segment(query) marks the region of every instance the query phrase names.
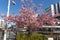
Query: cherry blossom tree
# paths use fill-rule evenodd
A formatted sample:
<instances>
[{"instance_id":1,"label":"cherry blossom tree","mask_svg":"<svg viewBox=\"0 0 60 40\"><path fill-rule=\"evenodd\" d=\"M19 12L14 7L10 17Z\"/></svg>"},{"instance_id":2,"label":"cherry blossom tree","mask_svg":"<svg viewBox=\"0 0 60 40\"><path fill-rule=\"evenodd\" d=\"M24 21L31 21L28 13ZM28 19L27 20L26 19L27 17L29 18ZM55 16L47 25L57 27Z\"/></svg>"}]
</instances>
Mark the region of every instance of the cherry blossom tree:
<instances>
[{"instance_id":1,"label":"cherry blossom tree","mask_svg":"<svg viewBox=\"0 0 60 40\"><path fill-rule=\"evenodd\" d=\"M11 15L9 17L6 17L5 15L1 15L4 18L5 22L15 22L18 27L25 27L25 26L29 28L33 29L33 28L42 27L43 25L50 25L50 26L54 26L57 25L57 24L54 23L55 21L60 21L54 17L50 16L51 13L46 14L45 12L41 12L41 10L40 9L43 4L39 4L39 6L35 5L32 0L30 0L28 1L28 0L25 1L30 2L30 3L28 3L28 5L25 4L24 0L21 0L21 3L22 3L22 8L21 9L19 9L19 15L13 16L13 15ZM37 14L39 12L39 14ZM30 4L32 4L30 5ZM30 7L30 6L32 6Z\"/></svg>"}]
</instances>

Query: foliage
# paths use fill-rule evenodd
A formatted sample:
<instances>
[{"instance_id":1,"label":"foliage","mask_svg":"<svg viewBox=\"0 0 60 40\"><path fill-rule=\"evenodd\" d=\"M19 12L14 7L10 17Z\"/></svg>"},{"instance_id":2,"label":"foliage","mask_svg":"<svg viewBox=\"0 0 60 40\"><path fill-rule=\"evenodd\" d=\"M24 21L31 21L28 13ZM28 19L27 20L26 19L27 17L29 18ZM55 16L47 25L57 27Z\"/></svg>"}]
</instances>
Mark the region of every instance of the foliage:
<instances>
[{"instance_id":1,"label":"foliage","mask_svg":"<svg viewBox=\"0 0 60 40\"><path fill-rule=\"evenodd\" d=\"M43 35L41 34L35 34L35 33L31 35L31 40L43 40Z\"/></svg>"},{"instance_id":2,"label":"foliage","mask_svg":"<svg viewBox=\"0 0 60 40\"><path fill-rule=\"evenodd\" d=\"M16 39L19 40L43 40L43 37L45 37L41 34L32 33L32 35L31 33L29 37L28 34L17 34Z\"/></svg>"}]
</instances>

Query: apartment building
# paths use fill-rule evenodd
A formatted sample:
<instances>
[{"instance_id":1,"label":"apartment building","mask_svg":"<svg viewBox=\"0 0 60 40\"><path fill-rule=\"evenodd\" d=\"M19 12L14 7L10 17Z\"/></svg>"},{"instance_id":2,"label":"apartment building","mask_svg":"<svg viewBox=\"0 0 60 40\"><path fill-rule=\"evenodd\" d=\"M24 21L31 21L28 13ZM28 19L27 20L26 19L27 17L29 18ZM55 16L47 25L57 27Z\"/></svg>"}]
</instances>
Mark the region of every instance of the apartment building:
<instances>
[{"instance_id":1,"label":"apartment building","mask_svg":"<svg viewBox=\"0 0 60 40\"><path fill-rule=\"evenodd\" d=\"M54 22L58 24L58 26L41 26L43 27L39 29L40 31L39 32L43 34L48 38L49 38L50 37L54 39L52 40L60 40L60 21L57 21L58 22ZM60 20L60 2L58 3L52 4L48 7L45 9L46 14L47 13L50 13L50 16L57 18L59 20ZM48 40L49 40L50 39L48 39Z\"/></svg>"},{"instance_id":2,"label":"apartment building","mask_svg":"<svg viewBox=\"0 0 60 40\"><path fill-rule=\"evenodd\" d=\"M60 14L60 1L59 3L53 4L52 4L44 10L48 13L49 12L53 13L50 15L54 16L56 14Z\"/></svg>"},{"instance_id":3,"label":"apartment building","mask_svg":"<svg viewBox=\"0 0 60 40\"><path fill-rule=\"evenodd\" d=\"M45 9L46 14L47 13L50 13L50 15L58 19L59 20L60 20L60 2L58 3L52 4L48 7ZM57 23L59 25L60 25L60 21L57 21L58 22L54 22Z\"/></svg>"}]
</instances>

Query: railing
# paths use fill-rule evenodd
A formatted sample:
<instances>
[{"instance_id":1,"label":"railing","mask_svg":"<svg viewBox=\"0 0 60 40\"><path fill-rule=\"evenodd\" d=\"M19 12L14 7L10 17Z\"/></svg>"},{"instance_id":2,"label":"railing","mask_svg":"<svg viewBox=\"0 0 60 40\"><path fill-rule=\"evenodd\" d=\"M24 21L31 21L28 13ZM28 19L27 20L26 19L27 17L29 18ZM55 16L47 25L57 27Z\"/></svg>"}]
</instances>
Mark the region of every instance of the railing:
<instances>
[{"instance_id":1,"label":"railing","mask_svg":"<svg viewBox=\"0 0 60 40\"><path fill-rule=\"evenodd\" d=\"M44 28L60 28L60 26L41 26Z\"/></svg>"}]
</instances>

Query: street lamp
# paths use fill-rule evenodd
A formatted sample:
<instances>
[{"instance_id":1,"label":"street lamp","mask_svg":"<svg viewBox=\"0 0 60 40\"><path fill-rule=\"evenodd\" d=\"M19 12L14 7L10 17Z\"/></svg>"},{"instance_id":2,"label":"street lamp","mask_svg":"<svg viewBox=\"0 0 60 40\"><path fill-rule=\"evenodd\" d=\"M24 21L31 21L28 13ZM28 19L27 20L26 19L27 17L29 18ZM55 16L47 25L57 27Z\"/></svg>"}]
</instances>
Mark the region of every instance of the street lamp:
<instances>
[{"instance_id":1,"label":"street lamp","mask_svg":"<svg viewBox=\"0 0 60 40\"><path fill-rule=\"evenodd\" d=\"M8 0L8 6L7 13L7 17L9 17L10 6L10 2L12 2L13 5L15 5L17 4L13 1L15 0ZM5 27L4 34L4 39L2 40L7 40L7 29L8 27L7 26L8 22L7 22Z\"/></svg>"},{"instance_id":2,"label":"street lamp","mask_svg":"<svg viewBox=\"0 0 60 40\"><path fill-rule=\"evenodd\" d=\"M16 5L15 1L13 0L11 1L13 5Z\"/></svg>"}]
</instances>

